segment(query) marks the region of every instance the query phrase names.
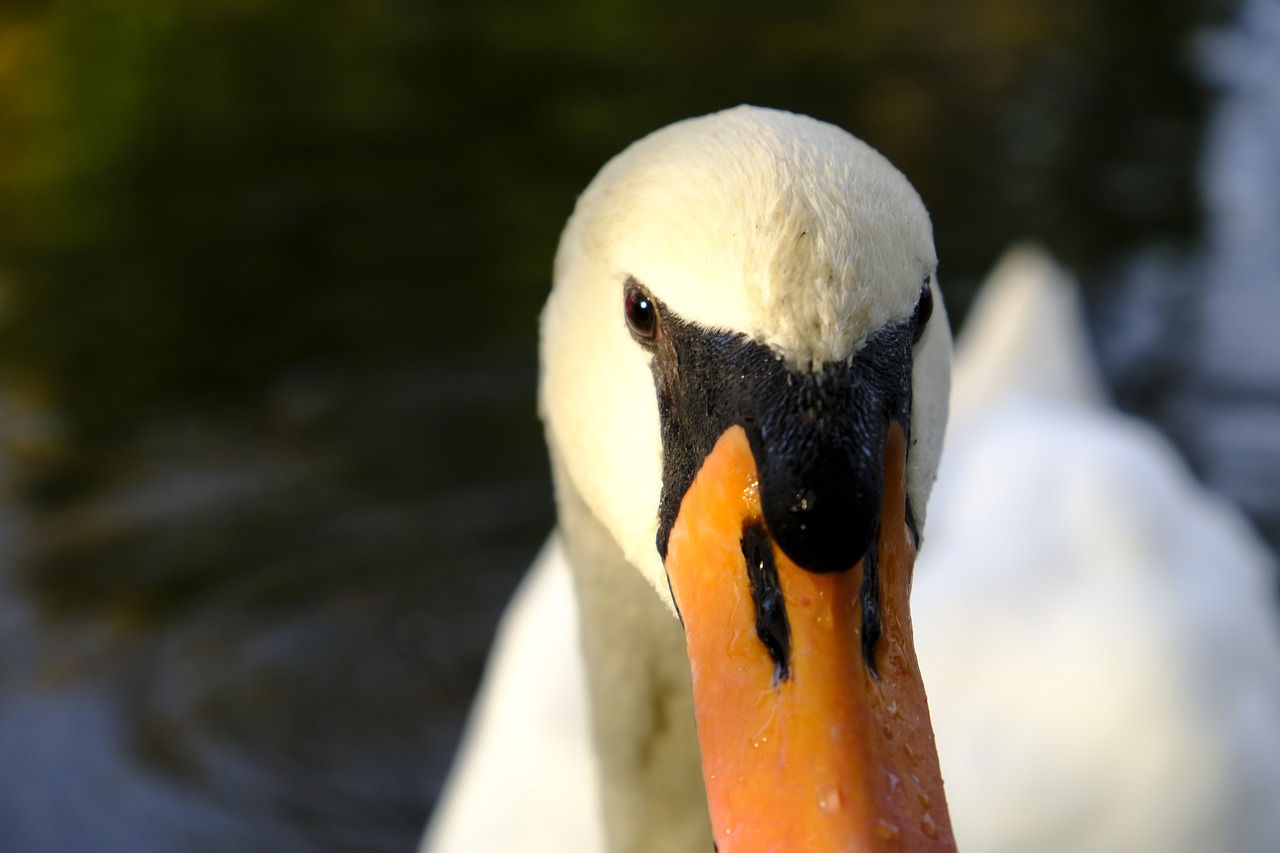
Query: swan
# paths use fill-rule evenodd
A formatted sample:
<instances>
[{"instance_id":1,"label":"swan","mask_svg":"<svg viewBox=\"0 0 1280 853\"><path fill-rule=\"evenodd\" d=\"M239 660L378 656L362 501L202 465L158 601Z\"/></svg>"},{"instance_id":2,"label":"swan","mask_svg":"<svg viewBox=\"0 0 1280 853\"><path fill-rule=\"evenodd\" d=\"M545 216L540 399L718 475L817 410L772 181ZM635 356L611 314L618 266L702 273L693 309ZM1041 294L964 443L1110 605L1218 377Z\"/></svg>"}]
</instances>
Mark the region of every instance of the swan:
<instances>
[{"instance_id":1,"label":"swan","mask_svg":"<svg viewBox=\"0 0 1280 853\"><path fill-rule=\"evenodd\" d=\"M929 540L917 564L912 600L918 653L929 696L955 833L962 850L987 852L1056 851L1193 853L1206 850L1266 853L1280 844L1280 636L1275 606L1273 558L1239 513L1198 485L1166 439L1150 427L1111 409L1090 353L1075 283L1040 249L1024 245L1008 252L985 282L956 346L947 445L931 502Z\"/></svg>"},{"instance_id":2,"label":"swan","mask_svg":"<svg viewBox=\"0 0 1280 853\"><path fill-rule=\"evenodd\" d=\"M425 841L427 850L523 850L708 851L816 850L954 849L928 712L911 639L907 597L946 420L950 335L938 288L930 219L912 186L884 157L841 129L801 115L741 107L669 126L635 143L607 164L581 196L562 236L541 328L540 408L552 461L558 527L521 598L549 585L578 603L530 627L550 630L490 675L456 778ZM571 768L593 768L593 797L580 781L563 790L556 723L584 723L577 709L558 722L555 707L575 705L585 689L594 751L569 751ZM515 724L497 744L482 744L484 732L500 716ZM492 685L500 674L522 680L497 708ZM546 823L563 818L574 838L547 840ZM519 619L506 623L499 645L511 650ZM565 689L540 708L534 692ZM581 663L564 644L580 642ZM533 762L518 771L504 757Z\"/></svg>"},{"instance_id":3,"label":"swan","mask_svg":"<svg viewBox=\"0 0 1280 853\"><path fill-rule=\"evenodd\" d=\"M1270 851L1280 833L1272 803L1280 801L1280 641L1269 583L1270 557L1239 516L1198 488L1156 432L1110 410L1088 355L1073 284L1042 252L1026 248L1011 252L995 269L957 347L948 442L929 510L928 545L921 550L912 595L916 643L956 836L966 851ZM542 404L555 466L560 523L515 596L502 623L453 772L424 840L423 851L706 850L712 830L707 820L684 645L661 569L645 561L655 530L631 537L634 559L624 551L623 520L609 521L578 488L565 460L578 458L578 477L608 486L608 448L591 444L588 429L618 433L582 386L578 413L559 408L579 391L543 381ZM751 275L779 237L820 231L772 215L780 197L760 189L744 236L742 210L711 194L678 197L675 208L632 207L655 178L700 192L687 168L750 181L750 170L788 168L826 175L832 158L853 157L853 168L882 167L831 129L817 159L786 160L757 140L810 135L810 119L744 108L704 119L700 133L658 136L661 147L611 164L584 197L564 237L544 325L544 361L576 355L545 336L581 325L592 330L597 384L645 400L653 381L602 342L619 307L574 308L584 272L622 289L618 242L663 247L645 259L690 290L722 286L703 302L708 327L745 330L752 339L793 341L796 291L781 293L772 328L751 327L751 312L723 320L715 303L724 293L756 298ZM920 532L945 416L947 333L939 299L914 351L914 395L908 489ZM661 439L638 438L630 425L656 416L623 416L622 445L648 449L621 462L662 467ZM863 235L861 217L828 224ZM845 208L808 194L813 211ZM701 219L687 234L687 212Z\"/></svg>"}]
</instances>

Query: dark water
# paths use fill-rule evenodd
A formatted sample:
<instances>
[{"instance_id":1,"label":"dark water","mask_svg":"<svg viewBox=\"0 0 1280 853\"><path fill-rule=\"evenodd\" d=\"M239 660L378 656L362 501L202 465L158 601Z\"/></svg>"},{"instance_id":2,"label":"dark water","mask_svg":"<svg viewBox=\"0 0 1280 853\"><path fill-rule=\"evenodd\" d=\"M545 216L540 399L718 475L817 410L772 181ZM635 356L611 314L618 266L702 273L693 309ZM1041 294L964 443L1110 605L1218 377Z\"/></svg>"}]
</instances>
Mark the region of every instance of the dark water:
<instances>
[{"instance_id":1,"label":"dark water","mask_svg":"<svg viewBox=\"0 0 1280 853\"><path fill-rule=\"evenodd\" d=\"M6 580L0 613L0 850L316 850L396 850L409 848L435 795L501 602L551 523L548 489L532 414L533 365L527 357L488 357L464 366L424 363L371 379L345 399L339 388L307 389L334 408L298 436L277 430L228 432L193 425L149 438L128 454L127 475L58 511L8 512L3 533ZM484 449L480 462L440 449L460 444ZM280 406L320 407L300 399Z\"/></svg>"},{"instance_id":2,"label":"dark water","mask_svg":"<svg viewBox=\"0 0 1280 853\"><path fill-rule=\"evenodd\" d=\"M501 605L551 525L550 491L534 406L535 328L558 232L578 192L604 160L637 136L673 120L746 101L804 111L848 127L884 151L912 178L932 211L952 315L960 319L973 287L1011 239L1037 237L1080 271L1102 305L1138 250L1156 246L1178 259L1204 232L1195 173L1211 101L1190 60L1194 35L1230 16L1230 7L1183 2L821 3L801 11L767 4L583 3L274 2L251 4L24 0L0 6L0 769L0 849L6 851L411 850L434 801ZM1159 411L1178 378L1127 359L1121 398Z\"/></svg>"}]
</instances>

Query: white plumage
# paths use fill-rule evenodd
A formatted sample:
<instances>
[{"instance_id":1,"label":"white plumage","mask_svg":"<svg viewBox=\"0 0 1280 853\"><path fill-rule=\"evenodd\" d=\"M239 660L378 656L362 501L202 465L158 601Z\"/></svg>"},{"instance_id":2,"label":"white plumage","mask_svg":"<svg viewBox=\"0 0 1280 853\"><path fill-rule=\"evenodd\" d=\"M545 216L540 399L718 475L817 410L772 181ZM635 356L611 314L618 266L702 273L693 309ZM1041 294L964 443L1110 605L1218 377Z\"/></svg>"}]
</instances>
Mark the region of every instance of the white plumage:
<instances>
[{"instance_id":1,"label":"white plumage","mask_svg":"<svg viewBox=\"0 0 1280 853\"><path fill-rule=\"evenodd\" d=\"M957 349L953 381L953 416L933 501L929 538L917 564L912 614L957 840L962 850L996 853L1019 851L1274 851L1280 840L1280 631L1277 627L1271 557L1240 514L1197 484L1169 443L1151 427L1107 408L1090 358L1074 284L1039 251L1024 248L1005 257L988 282Z\"/></svg>"},{"instance_id":2,"label":"white plumage","mask_svg":"<svg viewBox=\"0 0 1280 853\"><path fill-rule=\"evenodd\" d=\"M581 851L585 853L605 850L598 774L591 740L589 706L578 624L577 603L559 535L553 533L516 592L498 628L491 654L451 776L423 842L423 853Z\"/></svg>"},{"instance_id":3,"label":"white plumage","mask_svg":"<svg viewBox=\"0 0 1280 853\"><path fill-rule=\"evenodd\" d=\"M1087 354L1073 287L1044 256L1025 249L1005 260L993 276L958 353L953 401L954 419L916 575L913 621L959 848L966 851L1269 851L1280 836L1280 646L1268 555L1236 512L1199 489L1166 442L1149 428L1106 409ZM449 785L423 843L429 852L603 850L600 789L610 790L594 757L577 606L564 546L622 565L619 547L575 495L561 495L562 538L553 535L505 616ZM679 682L680 633L638 572L588 577L596 601L617 602L617 618L652 636L659 671L635 691L653 702L640 706L621 695L614 726L665 726L651 768L676 803L701 791L686 695ZM685 815L656 830L666 849L706 847L705 824ZM648 378L628 365L614 381L646 379L627 393L652 394ZM624 693L637 674L622 671L612 683ZM609 647L590 647L596 666L608 663ZM584 239L581 252L601 243Z\"/></svg>"}]
</instances>

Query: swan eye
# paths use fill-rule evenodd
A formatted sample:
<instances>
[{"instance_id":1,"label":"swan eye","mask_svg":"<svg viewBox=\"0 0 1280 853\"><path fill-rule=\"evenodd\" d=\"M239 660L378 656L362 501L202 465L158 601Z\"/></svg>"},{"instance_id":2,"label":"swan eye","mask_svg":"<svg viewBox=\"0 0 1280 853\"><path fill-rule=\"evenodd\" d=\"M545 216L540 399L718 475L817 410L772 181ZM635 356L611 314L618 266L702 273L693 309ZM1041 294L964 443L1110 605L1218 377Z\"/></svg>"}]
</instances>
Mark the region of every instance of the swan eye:
<instances>
[{"instance_id":1,"label":"swan eye","mask_svg":"<svg viewBox=\"0 0 1280 853\"><path fill-rule=\"evenodd\" d=\"M915 324L912 343L919 342L922 336L933 311L933 297L930 285L930 277L926 277L915 312Z\"/></svg>"},{"instance_id":2,"label":"swan eye","mask_svg":"<svg viewBox=\"0 0 1280 853\"><path fill-rule=\"evenodd\" d=\"M653 299L640 287L630 284L626 289L624 299L624 309L627 322L633 334L642 341L649 342L657 340L660 334L658 312Z\"/></svg>"}]
</instances>

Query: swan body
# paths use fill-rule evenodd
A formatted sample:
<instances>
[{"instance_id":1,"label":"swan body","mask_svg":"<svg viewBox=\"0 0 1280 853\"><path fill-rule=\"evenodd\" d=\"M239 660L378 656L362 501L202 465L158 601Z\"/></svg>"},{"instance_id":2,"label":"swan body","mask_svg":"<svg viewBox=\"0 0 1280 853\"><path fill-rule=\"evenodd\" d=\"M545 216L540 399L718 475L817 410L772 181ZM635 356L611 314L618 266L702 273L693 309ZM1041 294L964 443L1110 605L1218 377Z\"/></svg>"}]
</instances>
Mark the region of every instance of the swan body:
<instances>
[{"instance_id":1,"label":"swan body","mask_svg":"<svg viewBox=\"0 0 1280 853\"><path fill-rule=\"evenodd\" d=\"M423 853L458 851L524 851L528 853L605 850L600 799L600 776L590 735L591 719L573 581L558 532L550 537L511 600L499 626L459 756L422 847Z\"/></svg>"},{"instance_id":2,"label":"swan body","mask_svg":"<svg viewBox=\"0 0 1280 853\"><path fill-rule=\"evenodd\" d=\"M913 598L918 651L929 694L960 849L990 853L1022 851L1270 851L1280 834L1280 651L1270 555L1239 513L1198 485L1168 442L1152 428L1108 408L1090 356L1074 284L1041 251L1025 247L1008 253L987 282L956 350L951 424L933 503L929 543L918 562Z\"/></svg>"}]
</instances>

